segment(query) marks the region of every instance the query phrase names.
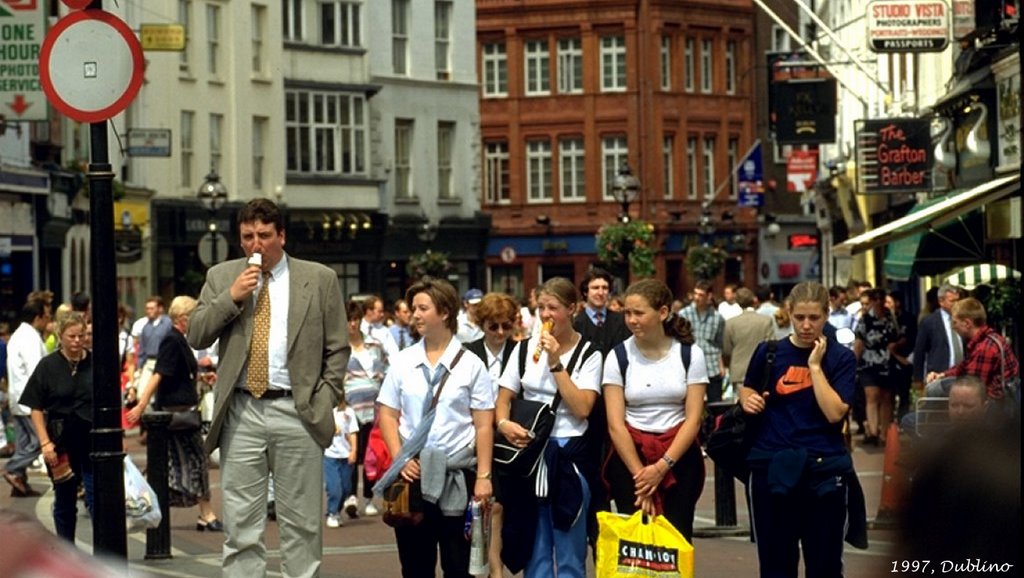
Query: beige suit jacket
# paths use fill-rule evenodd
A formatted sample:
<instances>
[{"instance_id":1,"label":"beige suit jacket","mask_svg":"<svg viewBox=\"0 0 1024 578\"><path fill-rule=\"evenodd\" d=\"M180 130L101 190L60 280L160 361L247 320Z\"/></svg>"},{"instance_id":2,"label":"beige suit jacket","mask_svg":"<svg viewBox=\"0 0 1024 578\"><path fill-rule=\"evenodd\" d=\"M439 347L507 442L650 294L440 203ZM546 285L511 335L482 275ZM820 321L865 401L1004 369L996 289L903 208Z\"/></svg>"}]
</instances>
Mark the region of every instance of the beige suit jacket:
<instances>
[{"instance_id":1,"label":"beige suit jacket","mask_svg":"<svg viewBox=\"0 0 1024 578\"><path fill-rule=\"evenodd\" d=\"M764 341L772 339L774 323L772 318L755 312L751 310L744 310L741 314L726 321L723 342L723 357L727 359L730 377L735 389L744 384L750 360L758 344Z\"/></svg>"},{"instance_id":2,"label":"beige suit jacket","mask_svg":"<svg viewBox=\"0 0 1024 578\"><path fill-rule=\"evenodd\" d=\"M330 445L334 432L333 409L343 394L343 380L350 353L346 317L336 273L323 265L286 256L288 260L290 283L287 336L287 363L296 409L310 435L324 448ZM230 298L229 288L246 266L246 259L237 259L217 265L209 270L196 310L191 314L187 338L192 347L198 349L209 347L219 338L219 355L213 420L205 445L208 452L220 446L220 436L228 408L248 359L252 331L254 302L250 297L237 304Z\"/></svg>"}]
</instances>

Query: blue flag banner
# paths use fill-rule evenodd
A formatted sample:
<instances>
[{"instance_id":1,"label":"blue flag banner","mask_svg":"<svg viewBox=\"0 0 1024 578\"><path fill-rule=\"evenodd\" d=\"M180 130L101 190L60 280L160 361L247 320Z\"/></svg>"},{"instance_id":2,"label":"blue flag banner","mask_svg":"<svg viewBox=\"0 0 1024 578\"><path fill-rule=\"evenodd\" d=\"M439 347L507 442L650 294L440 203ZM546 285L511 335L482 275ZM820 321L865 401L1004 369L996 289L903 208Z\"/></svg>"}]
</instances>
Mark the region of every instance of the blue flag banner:
<instances>
[{"instance_id":1,"label":"blue flag banner","mask_svg":"<svg viewBox=\"0 0 1024 578\"><path fill-rule=\"evenodd\" d=\"M764 203L764 183L761 142L757 140L750 148L737 167L738 207L761 207Z\"/></svg>"}]
</instances>

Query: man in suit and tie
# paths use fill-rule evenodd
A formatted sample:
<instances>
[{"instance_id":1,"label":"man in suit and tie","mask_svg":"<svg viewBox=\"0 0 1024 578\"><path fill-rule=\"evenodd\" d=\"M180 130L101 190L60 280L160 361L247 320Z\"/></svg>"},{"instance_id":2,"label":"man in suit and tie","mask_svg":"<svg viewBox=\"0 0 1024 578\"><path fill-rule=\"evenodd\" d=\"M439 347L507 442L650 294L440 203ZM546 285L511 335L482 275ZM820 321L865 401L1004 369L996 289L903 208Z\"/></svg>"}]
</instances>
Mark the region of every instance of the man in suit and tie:
<instances>
[{"instance_id":1,"label":"man in suit and tie","mask_svg":"<svg viewBox=\"0 0 1024 578\"><path fill-rule=\"evenodd\" d=\"M915 389L920 391L923 386L925 375L934 372L941 373L954 366L963 359L963 343L961 337L953 330L951 310L953 305L960 297L958 287L948 284L939 286L938 295L939 308L923 320L919 326L913 354L913 367L912 382Z\"/></svg>"},{"instance_id":2,"label":"man in suit and tie","mask_svg":"<svg viewBox=\"0 0 1024 578\"><path fill-rule=\"evenodd\" d=\"M224 577L254 578L266 575L266 548L262 541L266 522L268 475L273 474L281 538L282 574L290 578L318 576L322 557L323 493L322 451L332 442L335 426L332 411L342 394L342 383L350 353L346 317L336 273L323 265L293 258L285 253L284 219L276 204L266 199L253 199L238 214L241 245L247 258L257 253L263 256L260 266L239 258L211 267L196 309L191 316L188 340L193 348L206 348L219 338L219 360L215 410L205 449L220 448L225 536L222 564Z\"/></svg>"},{"instance_id":3,"label":"man in suit and tie","mask_svg":"<svg viewBox=\"0 0 1024 578\"><path fill-rule=\"evenodd\" d=\"M413 335L411 325L411 311L407 302L403 299L398 299L393 306L394 322L389 328L394 341L398 347L399 351L402 350L418 341L418 337Z\"/></svg>"},{"instance_id":4,"label":"man in suit and tie","mask_svg":"<svg viewBox=\"0 0 1024 578\"><path fill-rule=\"evenodd\" d=\"M583 310L576 313L573 324L575 330L581 334L584 339L592 341L605 356L616 345L632 335L625 323L623 313L608 310L609 295L613 278L610 273L599 268L592 268L583 278L578 287L585 300L585 306Z\"/></svg>"}]
</instances>

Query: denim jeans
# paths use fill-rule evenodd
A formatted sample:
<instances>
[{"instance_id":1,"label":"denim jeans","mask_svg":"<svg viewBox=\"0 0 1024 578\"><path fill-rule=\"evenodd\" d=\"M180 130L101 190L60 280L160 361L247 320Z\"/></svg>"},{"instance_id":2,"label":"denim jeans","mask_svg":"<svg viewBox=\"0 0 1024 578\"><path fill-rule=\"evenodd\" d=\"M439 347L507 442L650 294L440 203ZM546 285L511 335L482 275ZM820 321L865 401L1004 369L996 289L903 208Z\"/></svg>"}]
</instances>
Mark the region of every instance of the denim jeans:
<instances>
[{"instance_id":1,"label":"denim jeans","mask_svg":"<svg viewBox=\"0 0 1024 578\"><path fill-rule=\"evenodd\" d=\"M345 498L354 492L351 484L353 464L349 463L348 458L335 458L323 457L324 478L327 496L327 514L339 514Z\"/></svg>"},{"instance_id":2,"label":"denim jeans","mask_svg":"<svg viewBox=\"0 0 1024 578\"><path fill-rule=\"evenodd\" d=\"M568 531L554 529L550 504L539 505L537 530L534 539L533 553L524 571L524 578L549 578L555 576L562 578L586 578L587 528L587 509L590 502L591 492L585 478L580 475L583 493L582 511Z\"/></svg>"},{"instance_id":3,"label":"denim jeans","mask_svg":"<svg viewBox=\"0 0 1024 578\"><path fill-rule=\"evenodd\" d=\"M40 443L29 416L11 415L15 433L15 453L8 461L5 467L7 472L24 477L27 469L40 454Z\"/></svg>"}]
</instances>

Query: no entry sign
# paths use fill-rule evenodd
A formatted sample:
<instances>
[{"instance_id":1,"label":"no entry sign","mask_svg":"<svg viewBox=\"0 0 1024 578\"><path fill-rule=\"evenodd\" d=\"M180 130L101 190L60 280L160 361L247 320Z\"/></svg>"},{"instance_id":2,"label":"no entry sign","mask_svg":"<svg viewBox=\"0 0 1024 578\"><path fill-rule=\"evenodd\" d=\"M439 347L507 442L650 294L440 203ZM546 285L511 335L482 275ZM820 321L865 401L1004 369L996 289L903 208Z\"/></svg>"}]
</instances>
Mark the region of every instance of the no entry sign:
<instances>
[{"instance_id":1,"label":"no entry sign","mask_svg":"<svg viewBox=\"0 0 1024 578\"><path fill-rule=\"evenodd\" d=\"M122 21L111 13L100 10L85 10L72 13L58 21L45 37L40 57L41 80L45 94L53 106L63 114L79 122L98 122L107 120L125 109L138 93L143 79L143 52L138 40L132 30Z\"/></svg>"}]
</instances>

